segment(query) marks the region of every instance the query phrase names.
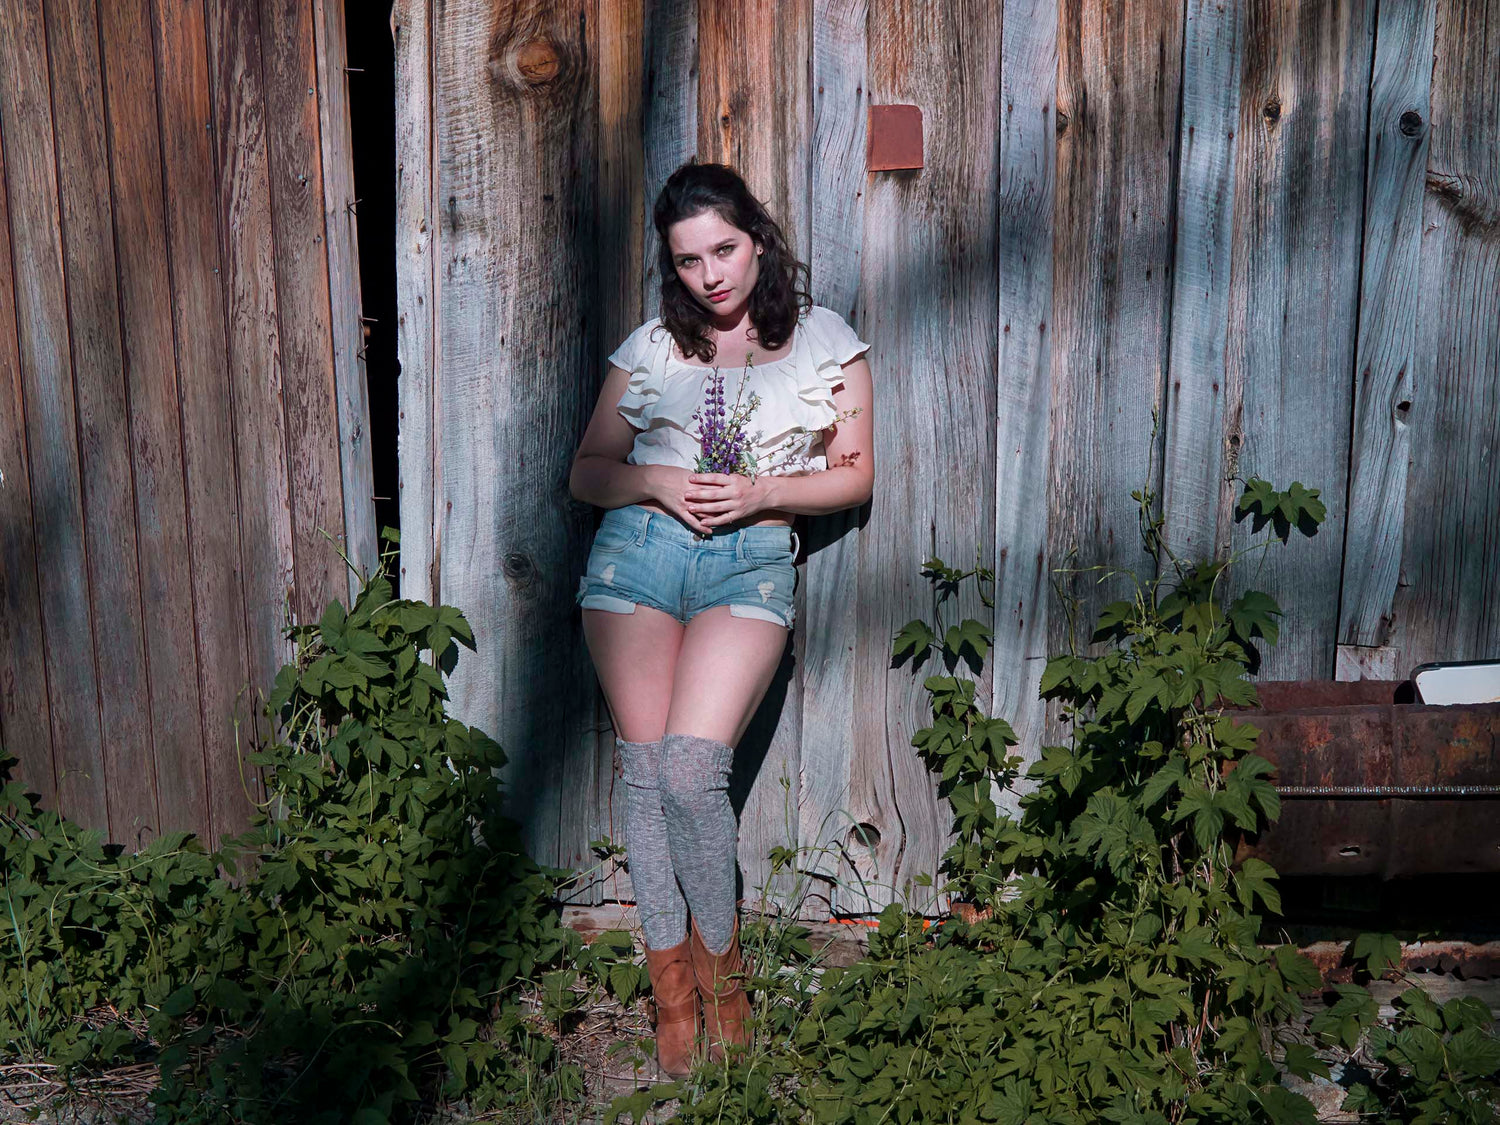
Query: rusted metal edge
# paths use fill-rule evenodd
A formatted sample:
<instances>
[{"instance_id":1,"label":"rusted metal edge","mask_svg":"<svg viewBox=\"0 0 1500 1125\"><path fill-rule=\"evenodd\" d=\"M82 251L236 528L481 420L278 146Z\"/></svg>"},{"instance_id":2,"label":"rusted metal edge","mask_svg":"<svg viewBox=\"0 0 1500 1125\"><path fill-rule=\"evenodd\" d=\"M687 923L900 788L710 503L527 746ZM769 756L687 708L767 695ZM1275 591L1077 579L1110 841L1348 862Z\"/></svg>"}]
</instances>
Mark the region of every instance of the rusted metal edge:
<instances>
[{"instance_id":1,"label":"rusted metal edge","mask_svg":"<svg viewBox=\"0 0 1500 1125\"><path fill-rule=\"evenodd\" d=\"M1465 980L1495 979L1500 976L1500 942L1475 943L1452 940L1416 942L1401 945L1400 972L1450 975ZM1316 964L1323 976L1324 984L1347 983L1353 980L1356 966L1346 961L1348 942L1323 941L1302 947L1301 952Z\"/></svg>"},{"instance_id":2,"label":"rusted metal edge","mask_svg":"<svg viewBox=\"0 0 1500 1125\"><path fill-rule=\"evenodd\" d=\"M1279 785L1274 787L1279 795L1290 798L1371 798L1375 799L1394 798L1500 798L1500 785L1376 785L1372 786L1350 785Z\"/></svg>"}]
</instances>

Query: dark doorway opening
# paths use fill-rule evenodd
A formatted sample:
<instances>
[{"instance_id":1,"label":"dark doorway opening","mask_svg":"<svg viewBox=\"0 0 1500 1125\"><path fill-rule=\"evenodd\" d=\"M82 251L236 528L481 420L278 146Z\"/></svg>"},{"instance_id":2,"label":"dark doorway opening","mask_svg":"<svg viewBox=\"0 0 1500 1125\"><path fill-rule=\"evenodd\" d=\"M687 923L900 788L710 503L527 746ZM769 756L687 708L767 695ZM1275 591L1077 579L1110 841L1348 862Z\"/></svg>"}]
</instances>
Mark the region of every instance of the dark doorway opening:
<instances>
[{"instance_id":1,"label":"dark doorway opening","mask_svg":"<svg viewBox=\"0 0 1500 1125\"><path fill-rule=\"evenodd\" d=\"M377 528L399 528L398 405L397 311L395 257L395 119L394 48L389 20L390 4L349 4L345 16L350 116L364 330L364 353L370 412L369 442L372 460Z\"/></svg>"}]
</instances>

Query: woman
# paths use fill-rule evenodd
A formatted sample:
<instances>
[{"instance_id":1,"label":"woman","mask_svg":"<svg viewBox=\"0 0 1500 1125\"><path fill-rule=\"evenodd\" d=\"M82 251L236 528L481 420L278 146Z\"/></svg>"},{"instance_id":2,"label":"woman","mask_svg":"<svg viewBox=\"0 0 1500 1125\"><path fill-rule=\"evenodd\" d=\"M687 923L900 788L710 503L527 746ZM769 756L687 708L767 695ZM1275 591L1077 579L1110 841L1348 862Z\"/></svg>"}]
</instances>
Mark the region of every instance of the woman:
<instances>
[{"instance_id":1,"label":"woman","mask_svg":"<svg viewBox=\"0 0 1500 1125\"><path fill-rule=\"evenodd\" d=\"M623 827L656 1005L658 1065L673 1078L687 1073L703 1017L711 1059L750 1041L736 910L736 821L727 791L732 757L777 668L793 623L795 516L830 513L865 503L873 489L871 379L862 343L838 314L810 304L781 230L731 167L691 162L672 173L655 204L653 219L660 241L661 315L636 329L615 352L569 479L573 497L606 509L578 593L586 638L614 722L624 787ZM725 402L759 400L747 427L756 472L696 473L701 434L694 417L719 417L707 388L716 366L725 376Z\"/></svg>"}]
</instances>

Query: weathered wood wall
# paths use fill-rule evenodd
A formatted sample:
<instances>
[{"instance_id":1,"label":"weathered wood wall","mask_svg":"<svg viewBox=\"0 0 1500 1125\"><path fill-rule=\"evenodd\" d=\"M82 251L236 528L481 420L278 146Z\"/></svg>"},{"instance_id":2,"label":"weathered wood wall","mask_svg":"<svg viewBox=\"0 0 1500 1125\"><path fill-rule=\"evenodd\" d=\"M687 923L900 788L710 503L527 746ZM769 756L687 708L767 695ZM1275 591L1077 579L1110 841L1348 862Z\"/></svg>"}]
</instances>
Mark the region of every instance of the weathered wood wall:
<instances>
[{"instance_id":1,"label":"weathered wood wall","mask_svg":"<svg viewBox=\"0 0 1500 1125\"><path fill-rule=\"evenodd\" d=\"M352 586L335 544L367 568L375 558L344 68L341 0L269 0L259 5L179 0L14 0L0 20L0 748L46 804L130 847L166 829L192 829L211 841L246 825L250 806L238 754L252 744L260 699L287 655L280 633L289 616L306 622Z\"/></svg>"},{"instance_id":2,"label":"weathered wood wall","mask_svg":"<svg viewBox=\"0 0 1500 1125\"><path fill-rule=\"evenodd\" d=\"M1071 571L1142 564L1131 490L1146 484L1163 496L1172 549L1201 555L1244 546L1231 512L1235 475L1321 487L1330 519L1314 542L1271 554L1252 579L1280 597L1289 615L1265 673L1274 679L1403 674L1417 661L1500 655L1500 90L1500 0L1238 1L1005 0L1002 5L900 0L773 0L731 5L672 0L553 6L398 0L395 17L400 74L403 568L413 591L462 606L482 646L454 693L459 714L493 732L516 760L510 776L533 851L546 862L589 868L588 841L614 833L609 721L593 687L572 594L587 548L592 515L567 497L568 465L615 343L655 309L653 198L668 173L686 157L733 162L778 215L813 272L813 299L842 313L874 347L878 486L868 509L806 521L796 640L736 764L745 896L766 883L771 846L800 845L812 883L808 912L875 908L936 867L948 823L909 744L925 701L909 671L888 669L891 633L930 607L919 564L933 550L955 564L981 556L999 571L990 697L1034 752L1048 721L1034 694L1042 665L1069 637L1050 586L1055 577L1093 606L1113 591ZM918 104L924 116L924 169L865 172L868 106ZM629 897L624 876L604 869L581 882L581 899Z\"/></svg>"}]
</instances>

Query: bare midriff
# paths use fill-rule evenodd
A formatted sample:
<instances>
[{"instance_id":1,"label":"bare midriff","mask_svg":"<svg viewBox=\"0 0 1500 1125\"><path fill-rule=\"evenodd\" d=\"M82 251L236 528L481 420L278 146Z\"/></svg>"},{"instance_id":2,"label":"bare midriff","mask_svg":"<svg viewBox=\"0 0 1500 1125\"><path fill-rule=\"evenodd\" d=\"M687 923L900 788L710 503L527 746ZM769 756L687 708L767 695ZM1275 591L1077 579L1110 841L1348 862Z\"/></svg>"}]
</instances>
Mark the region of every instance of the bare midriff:
<instances>
[{"instance_id":1,"label":"bare midriff","mask_svg":"<svg viewBox=\"0 0 1500 1125\"><path fill-rule=\"evenodd\" d=\"M742 527L774 525L791 526L795 518L793 513L778 509L769 509L757 514L755 518L727 525L721 525L715 530L733 531ZM652 500L641 500L638 505L647 509L678 518L657 502Z\"/></svg>"}]
</instances>

